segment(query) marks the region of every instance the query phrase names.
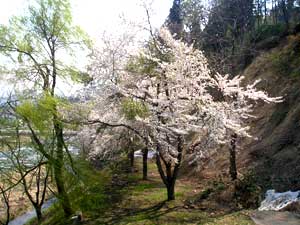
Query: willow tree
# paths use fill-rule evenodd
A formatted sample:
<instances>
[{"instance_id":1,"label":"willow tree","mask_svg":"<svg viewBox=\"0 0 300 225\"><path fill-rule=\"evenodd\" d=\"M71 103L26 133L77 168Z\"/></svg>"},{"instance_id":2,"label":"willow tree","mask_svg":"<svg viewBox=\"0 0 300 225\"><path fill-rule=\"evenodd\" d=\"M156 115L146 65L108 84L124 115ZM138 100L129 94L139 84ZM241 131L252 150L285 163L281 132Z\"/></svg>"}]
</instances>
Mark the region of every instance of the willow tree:
<instances>
[{"instance_id":1,"label":"willow tree","mask_svg":"<svg viewBox=\"0 0 300 225\"><path fill-rule=\"evenodd\" d=\"M57 95L57 88L64 79L69 78L78 80L82 74L70 63L73 55L80 47L86 47L88 43L88 39L82 30L78 26L73 26L69 0L34 0L32 5L28 7L28 11L23 17L12 17L7 26L0 25L0 52L5 56L9 62L7 68L8 75L15 78L16 82L21 82L23 87L22 93L26 93L26 86L31 87L28 95L22 97L22 98L14 109L19 116L30 131L33 140L37 150L49 161L53 168L57 191L65 216L70 216L72 211L70 202L65 185L64 176L64 166L65 162L64 151L67 151L63 133L65 124L62 121L62 116L60 112L60 101Z\"/></svg>"}]
</instances>

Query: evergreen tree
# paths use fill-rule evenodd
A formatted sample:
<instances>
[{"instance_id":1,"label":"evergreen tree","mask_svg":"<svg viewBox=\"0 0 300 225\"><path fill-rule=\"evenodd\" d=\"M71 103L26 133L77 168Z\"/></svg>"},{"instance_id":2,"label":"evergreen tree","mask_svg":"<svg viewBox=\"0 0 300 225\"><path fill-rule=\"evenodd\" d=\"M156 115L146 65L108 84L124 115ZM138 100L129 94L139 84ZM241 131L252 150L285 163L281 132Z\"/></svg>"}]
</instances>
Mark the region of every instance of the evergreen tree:
<instances>
[{"instance_id":1,"label":"evergreen tree","mask_svg":"<svg viewBox=\"0 0 300 225\"><path fill-rule=\"evenodd\" d=\"M166 22L166 25L170 31L173 36L174 34L176 38L180 38L183 30L183 24L181 12L182 11L181 6L181 0L174 0L173 3L173 4Z\"/></svg>"}]
</instances>

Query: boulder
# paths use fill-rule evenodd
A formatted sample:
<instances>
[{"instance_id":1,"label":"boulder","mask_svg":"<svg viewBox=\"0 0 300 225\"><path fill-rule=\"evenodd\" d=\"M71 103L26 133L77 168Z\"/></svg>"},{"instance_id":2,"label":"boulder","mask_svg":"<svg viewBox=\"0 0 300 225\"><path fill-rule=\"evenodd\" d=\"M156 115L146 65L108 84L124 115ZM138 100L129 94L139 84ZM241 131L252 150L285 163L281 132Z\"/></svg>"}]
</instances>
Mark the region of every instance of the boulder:
<instances>
[{"instance_id":1,"label":"boulder","mask_svg":"<svg viewBox=\"0 0 300 225\"><path fill-rule=\"evenodd\" d=\"M300 202L300 191L293 192L291 191L280 193L276 193L275 190L268 190L266 193L266 198L261 203L261 205L258 210L261 211L267 211L271 210L276 211L281 211L285 209L288 209L293 204L299 204Z\"/></svg>"}]
</instances>

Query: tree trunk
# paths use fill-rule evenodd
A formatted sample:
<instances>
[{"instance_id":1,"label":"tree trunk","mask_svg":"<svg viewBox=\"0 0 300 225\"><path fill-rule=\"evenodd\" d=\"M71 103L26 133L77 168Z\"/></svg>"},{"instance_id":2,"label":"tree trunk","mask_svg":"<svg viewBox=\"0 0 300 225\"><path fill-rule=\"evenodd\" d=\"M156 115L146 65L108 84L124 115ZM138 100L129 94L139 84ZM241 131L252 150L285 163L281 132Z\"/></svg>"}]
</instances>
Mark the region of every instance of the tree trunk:
<instances>
[{"instance_id":1,"label":"tree trunk","mask_svg":"<svg viewBox=\"0 0 300 225\"><path fill-rule=\"evenodd\" d=\"M233 134L231 137L231 141L230 145L231 144L229 149L230 153L230 167L229 171L231 178L232 182L233 181L237 179L237 174L236 157L236 144L237 134Z\"/></svg>"},{"instance_id":2,"label":"tree trunk","mask_svg":"<svg viewBox=\"0 0 300 225\"><path fill-rule=\"evenodd\" d=\"M177 164L175 164L172 172L172 164L168 162L166 162L158 153L156 156L156 164L161 178L167 189L167 199L168 201L175 200L175 185L181 163L183 150L183 139L180 137L178 137L178 144L177 149L178 151ZM157 152L159 153L161 149L159 143L157 146ZM163 168L161 161L163 161L165 167L165 171Z\"/></svg>"},{"instance_id":3,"label":"tree trunk","mask_svg":"<svg viewBox=\"0 0 300 225\"><path fill-rule=\"evenodd\" d=\"M130 150L129 154L128 152L129 163L130 165L129 164L130 168L130 172L134 172L134 150Z\"/></svg>"},{"instance_id":4,"label":"tree trunk","mask_svg":"<svg viewBox=\"0 0 300 225\"><path fill-rule=\"evenodd\" d=\"M65 216L66 217L68 217L72 215L72 211L70 202L69 197L65 189L65 184L63 176L63 167L64 163L63 154L63 142L64 144L63 135L63 130L61 125L57 120L57 118L54 118L54 125L56 136L57 141L56 146L56 160L54 164L54 175L58 193L58 196L62 206Z\"/></svg>"},{"instance_id":5,"label":"tree trunk","mask_svg":"<svg viewBox=\"0 0 300 225\"><path fill-rule=\"evenodd\" d=\"M4 202L5 207L6 205L6 218L4 222L0 221L0 224L7 225L9 224L10 218L10 203L9 199L10 195L10 190L8 194L6 194L1 186L0 187L1 195L2 195Z\"/></svg>"},{"instance_id":6,"label":"tree trunk","mask_svg":"<svg viewBox=\"0 0 300 225\"><path fill-rule=\"evenodd\" d=\"M282 0L281 3L281 8L283 15L284 20L286 25L286 30L288 31L290 23L289 25L289 15L286 4L285 0Z\"/></svg>"},{"instance_id":7,"label":"tree trunk","mask_svg":"<svg viewBox=\"0 0 300 225\"><path fill-rule=\"evenodd\" d=\"M162 180L165 185L167 189L167 199L168 201L175 200L175 190L174 192L175 186L175 182L172 182L173 178L172 174L170 174L167 172L165 173L161 163L161 158L158 153L156 157L156 164L160 175ZM171 169L171 165L166 165L170 167ZM165 169L167 170L167 168Z\"/></svg>"},{"instance_id":8,"label":"tree trunk","mask_svg":"<svg viewBox=\"0 0 300 225\"><path fill-rule=\"evenodd\" d=\"M143 180L147 180L148 176L147 177L148 173L148 167L147 163L148 157L148 148L144 148L143 151Z\"/></svg>"},{"instance_id":9,"label":"tree trunk","mask_svg":"<svg viewBox=\"0 0 300 225\"><path fill-rule=\"evenodd\" d=\"M168 201L175 200L175 182L170 182L172 183L168 184L167 189Z\"/></svg>"},{"instance_id":10,"label":"tree trunk","mask_svg":"<svg viewBox=\"0 0 300 225\"><path fill-rule=\"evenodd\" d=\"M41 206L36 206L38 205L34 206L38 221L40 222L42 218L42 213Z\"/></svg>"}]
</instances>

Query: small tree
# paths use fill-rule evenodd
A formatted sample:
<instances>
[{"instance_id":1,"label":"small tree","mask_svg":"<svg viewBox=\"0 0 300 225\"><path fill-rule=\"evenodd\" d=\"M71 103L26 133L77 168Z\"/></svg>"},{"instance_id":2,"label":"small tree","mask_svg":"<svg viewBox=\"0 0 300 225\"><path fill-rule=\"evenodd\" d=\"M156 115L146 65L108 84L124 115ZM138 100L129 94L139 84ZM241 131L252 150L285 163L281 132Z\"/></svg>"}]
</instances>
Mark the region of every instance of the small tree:
<instances>
[{"instance_id":1,"label":"small tree","mask_svg":"<svg viewBox=\"0 0 300 225\"><path fill-rule=\"evenodd\" d=\"M10 211L11 207L10 204L10 200L11 190L5 190L1 183L0 185L0 199L1 205L3 202L3 209L5 209L5 218L2 222L0 219L0 224L3 225L8 225L10 220Z\"/></svg>"},{"instance_id":2,"label":"small tree","mask_svg":"<svg viewBox=\"0 0 300 225\"><path fill-rule=\"evenodd\" d=\"M35 210L37 217L38 221L41 221L42 217L42 206L45 202L48 185L50 169L46 162L41 155L36 153L31 147L20 147L19 137L17 137L18 142L14 143L10 143L6 142L4 144L9 148L4 154L9 162L10 162L11 166L7 174L11 174L7 176L11 181L11 188L18 185L20 183L28 199L32 205Z\"/></svg>"},{"instance_id":3,"label":"small tree","mask_svg":"<svg viewBox=\"0 0 300 225\"><path fill-rule=\"evenodd\" d=\"M2 122L0 123L5 129L8 136L0 139L0 143L3 148L0 152L5 159L0 162L0 175L3 176L3 182L6 181L7 187L2 189L2 193L9 193L17 187L21 187L23 191L34 208L38 219L40 221L42 217L42 206L45 200L48 186L50 167L48 166L48 162L43 155L33 148L36 146L30 142L31 141L20 133L20 129L24 128L21 121L18 117L14 117L9 110L7 107L7 110L3 110L1 118ZM9 118L5 117L9 114Z\"/></svg>"}]
</instances>

